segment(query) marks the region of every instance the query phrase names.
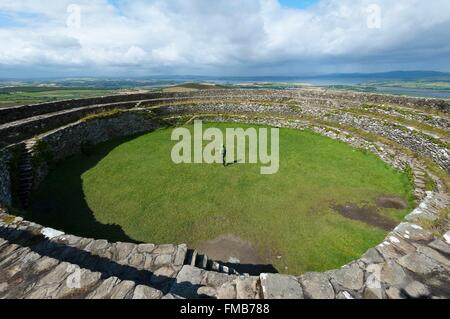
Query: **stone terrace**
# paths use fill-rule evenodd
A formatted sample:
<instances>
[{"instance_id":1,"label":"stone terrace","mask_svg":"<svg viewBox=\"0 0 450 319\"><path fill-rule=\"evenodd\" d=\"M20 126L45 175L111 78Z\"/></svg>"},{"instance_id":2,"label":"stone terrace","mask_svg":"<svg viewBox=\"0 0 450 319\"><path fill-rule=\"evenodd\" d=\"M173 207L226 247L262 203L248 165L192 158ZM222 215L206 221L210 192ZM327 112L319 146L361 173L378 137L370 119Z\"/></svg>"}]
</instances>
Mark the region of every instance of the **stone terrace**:
<instances>
[{"instance_id":1,"label":"stone terrace","mask_svg":"<svg viewBox=\"0 0 450 319\"><path fill-rule=\"evenodd\" d=\"M6 147L0 151L0 298L134 298L138 299L209 298L253 299L290 298L339 299L368 298L450 298L450 232L449 209L450 136L449 101L311 89L278 91L224 90L169 94L146 94L66 101L0 110L0 140ZM312 130L323 135L346 142L356 148L367 149L398 169L410 168L419 206L379 245L371 249L361 258L339 269L321 273L308 273L297 276L270 274L251 276L239 273L190 250L184 245L162 245L123 243L111 243L105 240L80 238L12 216L8 208L21 192L20 187L35 188L48 172L47 162L35 145L46 145L56 161L81 151L84 144L95 144L115 138L148 131L173 123L185 123L196 118L213 121L253 123ZM81 119L94 113L98 113L87 121ZM113 109L121 112L103 113Z\"/></svg>"}]
</instances>

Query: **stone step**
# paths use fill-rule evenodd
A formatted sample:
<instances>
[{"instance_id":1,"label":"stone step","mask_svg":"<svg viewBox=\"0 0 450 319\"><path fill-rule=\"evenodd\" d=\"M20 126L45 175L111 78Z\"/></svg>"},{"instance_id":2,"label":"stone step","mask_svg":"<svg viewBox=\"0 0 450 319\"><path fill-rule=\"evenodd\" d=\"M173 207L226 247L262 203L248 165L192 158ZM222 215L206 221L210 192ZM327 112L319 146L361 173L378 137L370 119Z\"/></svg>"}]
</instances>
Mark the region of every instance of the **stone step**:
<instances>
[{"instance_id":1,"label":"stone step","mask_svg":"<svg viewBox=\"0 0 450 319\"><path fill-rule=\"evenodd\" d=\"M198 254L196 250L188 250L187 255L186 253L186 257L185 264L188 265L195 266L196 262L197 254Z\"/></svg>"},{"instance_id":2,"label":"stone step","mask_svg":"<svg viewBox=\"0 0 450 319\"><path fill-rule=\"evenodd\" d=\"M234 269L224 265L218 262L210 260L207 261L207 265L204 269L211 271L218 272L231 275L242 275Z\"/></svg>"},{"instance_id":3,"label":"stone step","mask_svg":"<svg viewBox=\"0 0 450 319\"><path fill-rule=\"evenodd\" d=\"M22 183L31 182L33 180L33 176L30 176L28 173L27 175L21 176L19 177L19 181Z\"/></svg>"},{"instance_id":4,"label":"stone step","mask_svg":"<svg viewBox=\"0 0 450 319\"><path fill-rule=\"evenodd\" d=\"M21 204L22 208L29 208L30 206L30 201L25 199L23 199L22 201L21 199Z\"/></svg>"},{"instance_id":5,"label":"stone step","mask_svg":"<svg viewBox=\"0 0 450 319\"><path fill-rule=\"evenodd\" d=\"M33 151L31 150L21 150L20 154L22 158L23 157L29 157L31 156Z\"/></svg>"},{"instance_id":6,"label":"stone step","mask_svg":"<svg viewBox=\"0 0 450 319\"><path fill-rule=\"evenodd\" d=\"M26 187L19 191L19 193L18 193L20 197L24 198L25 197L29 197L29 196L31 193L32 188L30 187Z\"/></svg>"},{"instance_id":7,"label":"stone step","mask_svg":"<svg viewBox=\"0 0 450 319\"><path fill-rule=\"evenodd\" d=\"M28 204L30 202L29 197L30 194L26 194L28 195L19 195L19 199L20 199L22 205L24 204Z\"/></svg>"},{"instance_id":8,"label":"stone step","mask_svg":"<svg viewBox=\"0 0 450 319\"><path fill-rule=\"evenodd\" d=\"M202 268L207 269L208 267L208 262L209 260L207 255L204 255L203 258L202 264Z\"/></svg>"},{"instance_id":9,"label":"stone step","mask_svg":"<svg viewBox=\"0 0 450 319\"><path fill-rule=\"evenodd\" d=\"M214 261L211 261L210 259L209 263L208 268L213 271L220 272L221 266L218 262Z\"/></svg>"},{"instance_id":10,"label":"stone step","mask_svg":"<svg viewBox=\"0 0 450 319\"><path fill-rule=\"evenodd\" d=\"M426 173L424 171L418 170L414 170L413 173L414 175L419 176L426 176Z\"/></svg>"},{"instance_id":11,"label":"stone step","mask_svg":"<svg viewBox=\"0 0 450 319\"><path fill-rule=\"evenodd\" d=\"M208 257L205 255L198 255L196 259L196 263L195 266L199 268L206 269L207 269L208 263Z\"/></svg>"},{"instance_id":12,"label":"stone step","mask_svg":"<svg viewBox=\"0 0 450 319\"><path fill-rule=\"evenodd\" d=\"M195 267L195 266L197 262L198 253L195 249L192 254L191 262L190 265Z\"/></svg>"},{"instance_id":13,"label":"stone step","mask_svg":"<svg viewBox=\"0 0 450 319\"><path fill-rule=\"evenodd\" d=\"M199 254L197 250L188 250L184 264L195 267L201 269L211 271L227 274L240 275L236 270L226 266L216 261L210 260L207 255L203 254Z\"/></svg>"},{"instance_id":14,"label":"stone step","mask_svg":"<svg viewBox=\"0 0 450 319\"><path fill-rule=\"evenodd\" d=\"M31 192L27 192L26 191L19 193L19 197L22 201L25 200L29 200L29 195L30 197Z\"/></svg>"},{"instance_id":15,"label":"stone step","mask_svg":"<svg viewBox=\"0 0 450 319\"><path fill-rule=\"evenodd\" d=\"M425 194L423 193L414 193L414 196L419 199L422 200L424 198Z\"/></svg>"},{"instance_id":16,"label":"stone step","mask_svg":"<svg viewBox=\"0 0 450 319\"><path fill-rule=\"evenodd\" d=\"M230 274L230 268L226 266L222 265L221 264L220 271L221 272L226 274Z\"/></svg>"},{"instance_id":17,"label":"stone step","mask_svg":"<svg viewBox=\"0 0 450 319\"><path fill-rule=\"evenodd\" d=\"M31 159L27 160L23 160L19 161L18 165L19 169L21 167L31 166L32 168L32 163Z\"/></svg>"},{"instance_id":18,"label":"stone step","mask_svg":"<svg viewBox=\"0 0 450 319\"><path fill-rule=\"evenodd\" d=\"M31 190L32 188L32 184L31 180L19 180L19 188L18 193L20 193L24 190Z\"/></svg>"},{"instance_id":19,"label":"stone step","mask_svg":"<svg viewBox=\"0 0 450 319\"><path fill-rule=\"evenodd\" d=\"M33 147L37 144L37 141L35 140L30 140L26 142L25 143L25 148L30 150L34 148Z\"/></svg>"}]
</instances>

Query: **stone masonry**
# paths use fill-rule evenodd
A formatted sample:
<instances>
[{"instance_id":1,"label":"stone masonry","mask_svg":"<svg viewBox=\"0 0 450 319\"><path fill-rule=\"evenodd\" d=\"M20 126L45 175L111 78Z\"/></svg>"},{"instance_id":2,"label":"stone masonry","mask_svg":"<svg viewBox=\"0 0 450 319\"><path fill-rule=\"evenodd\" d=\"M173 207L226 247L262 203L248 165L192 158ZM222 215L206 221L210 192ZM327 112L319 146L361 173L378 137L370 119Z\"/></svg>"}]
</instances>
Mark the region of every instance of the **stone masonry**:
<instances>
[{"instance_id":1,"label":"stone masonry","mask_svg":"<svg viewBox=\"0 0 450 319\"><path fill-rule=\"evenodd\" d=\"M411 168L415 184L415 194L419 202L418 207L376 247L370 249L359 259L341 268L322 273L307 273L294 276L275 274L263 274L256 276L219 271L221 267L203 268L207 260L206 256L199 262L192 262L187 245L181 244L155 245L151 244L111 243L105 240L82 238L30 222L12 215L9 210L12 200L10 164L14 145L0 150L0 298L22 298L165 299L194 298L243 299L357 299L450 298L450 223L448 213L450 199L447 182L430 169L420 156L428 158L443 168L444 175L449 173L448 127L450 102L441 100L408 98L357 93L309 89L303 90L269 91L230 90L173 94L151 94L97 98L43 104L39 110L34 106L24 106L2 111L0 123L5 129L15 122L14 130L19 133L32 121L42 121L36 115L43 119L58 118L57 123L35 127L34 143L43 143L50 149L54 160L60 160L80 152L84 144L97 144L111 139L150 131L171 122L182 123L195 118L212 121L252 123L309 130L372 152L397 169ZM363 117L347 112L349 106L357 108L368 103L373 103L375 112L399 118L404 118L425 124L433 131L433 138L424 127L408 127L371 117L370 113ZM80 120L88 112L72 113L74 109L110 103L125 103L123 108L118 105L106 108L124 110L112 116L97 116L88 121ZM352 127L387 138L404 148L397 149L380 141L371 141L344 127ZM425 181L427 177L433 180L435 189L429 189ZM58 112L71 112L70 119L60 116ZM427 110L434 112L432 117L424 116ZM15 143L26 143L17 136ZM406 149L418 155L412 157Z\"/></svg>"}]
</instances>

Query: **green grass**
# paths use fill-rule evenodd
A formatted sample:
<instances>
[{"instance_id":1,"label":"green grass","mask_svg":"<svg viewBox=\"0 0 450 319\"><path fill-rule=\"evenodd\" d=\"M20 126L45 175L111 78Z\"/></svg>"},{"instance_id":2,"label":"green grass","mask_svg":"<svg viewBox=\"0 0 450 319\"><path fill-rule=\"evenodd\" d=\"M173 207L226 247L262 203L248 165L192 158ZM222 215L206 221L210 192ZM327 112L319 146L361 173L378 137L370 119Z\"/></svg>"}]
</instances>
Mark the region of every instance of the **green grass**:
<instances>
[{"instance_id":1,"label":"green grass","mask_svg":"<svg viewBox=\"0 0 450 319\"><path fill-rule=\"evenodd\" d=\"M357 221L346 219L329 208L336 204L353 203L357 204L374 203L379 195L393 195L410 199L412 190L406 173L396 171L371 154L353 149L346 144L326 138L308 131L280 129L280 172L275 175L259 175L259 165L239 164L224 168L220 165L174 165L169 156L174 143L170 139L171 130L166 129L137 137L102 144L87 155L79 155L58 164L36 194L33 212L27 216L39 222L79 235L125 241L130 240L154 243L186 243L191 247L224 234L233 234L251 242L264 257L280 271L298 274L308 271L322 271L341 266L362 255L365 251L381 242L388 232ZM382 214L400 222L408 211L380 210ZM218 128L237 127L237 124L207 124ZM277 260L276 255L284 256Z\"/></svg>"},{"instance_id":2,"label":"green grass","mask_svg":"<svg viewBox=\"0 0 450 319\"><path fill-rule=\"evenodd\" d=\"M101 89L77 88L76 89L68 88L52 88L30 87L15 87L13 91L11 87L6 90L6 88L1 89L0 94L0 107L6 107L19 105L32 104L74 99L97 97L107 95L111 95L117 93L117 90Z\"/></svg>"}]
</instances>

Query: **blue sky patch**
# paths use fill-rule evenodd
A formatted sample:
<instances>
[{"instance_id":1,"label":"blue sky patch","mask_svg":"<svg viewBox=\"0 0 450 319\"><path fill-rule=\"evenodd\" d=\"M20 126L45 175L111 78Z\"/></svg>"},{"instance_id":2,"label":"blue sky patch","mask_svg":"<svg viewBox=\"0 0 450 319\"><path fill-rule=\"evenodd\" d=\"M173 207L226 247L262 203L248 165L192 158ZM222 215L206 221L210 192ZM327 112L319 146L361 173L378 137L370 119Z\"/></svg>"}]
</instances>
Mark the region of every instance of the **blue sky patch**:
<instances>
[{"instance_id":1,"label":"blue sky patch","mask_svg":"<svg viewBox=\"0 0 450 319\"><path fill-rule=\"evenodd\" d=\"M279 0L279 1L281 5L286 7L300 9L304 9L311 6L318 2L318 0Z\"/></svg>"},{"instance_id":2,"label":"blue sky patch","mask_svg":"<svg viewBox=\"0 0 450 319\"><path fill-rule=\"evenodd\" d=\"M0 13L0 27L15 27L19 25L20 25L11 15L1 12Z\"/></svg>"}]
</instances>

